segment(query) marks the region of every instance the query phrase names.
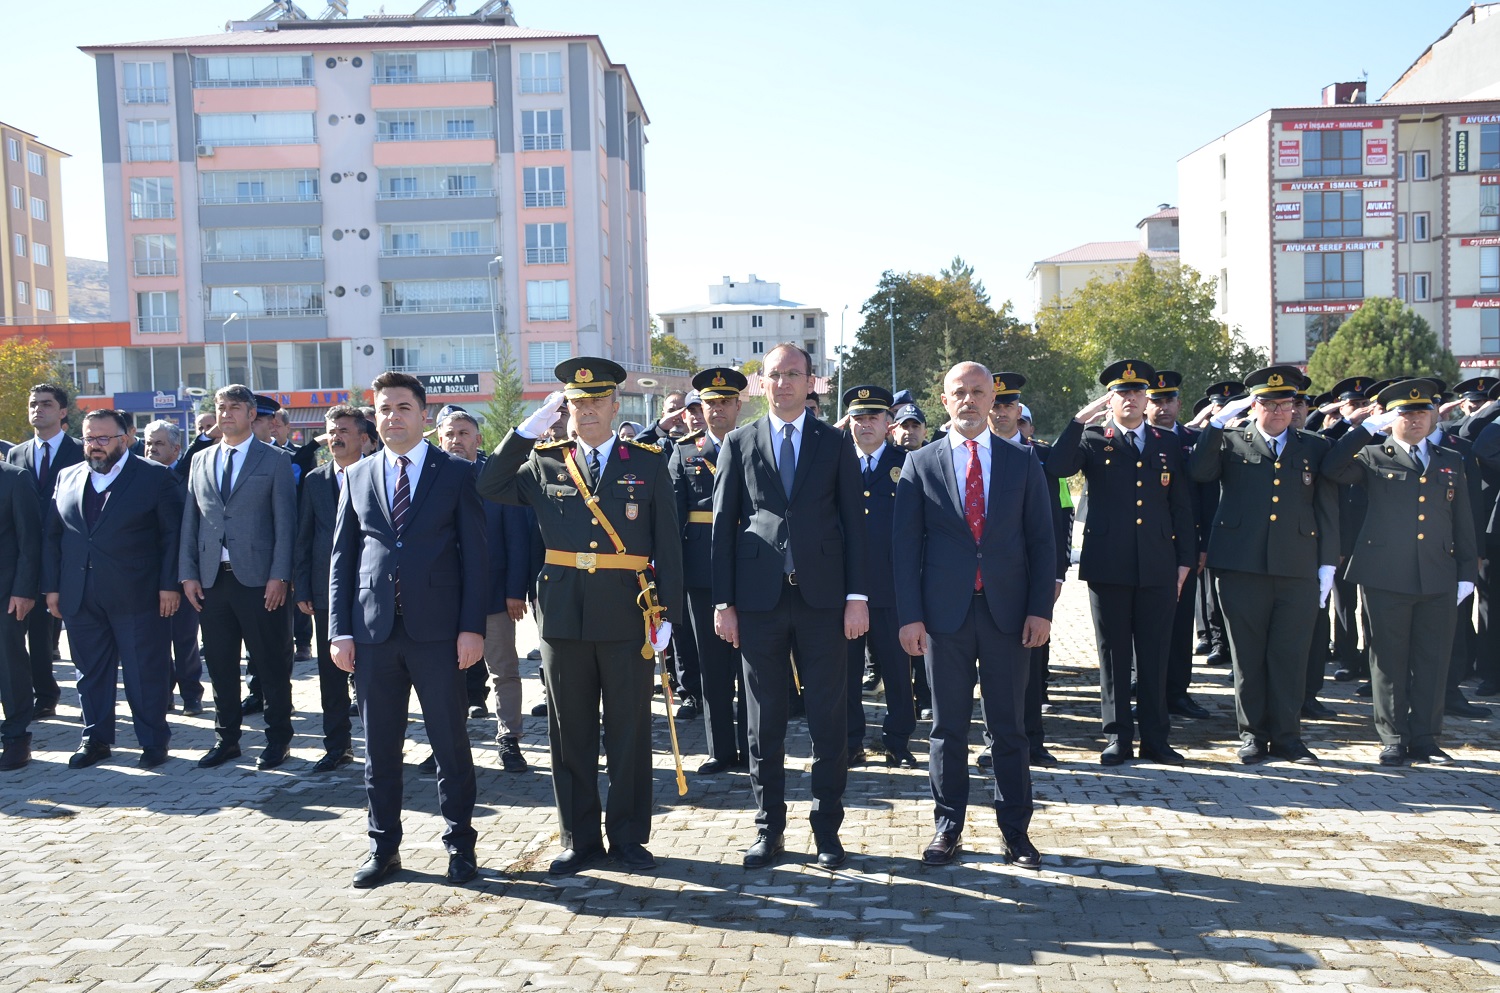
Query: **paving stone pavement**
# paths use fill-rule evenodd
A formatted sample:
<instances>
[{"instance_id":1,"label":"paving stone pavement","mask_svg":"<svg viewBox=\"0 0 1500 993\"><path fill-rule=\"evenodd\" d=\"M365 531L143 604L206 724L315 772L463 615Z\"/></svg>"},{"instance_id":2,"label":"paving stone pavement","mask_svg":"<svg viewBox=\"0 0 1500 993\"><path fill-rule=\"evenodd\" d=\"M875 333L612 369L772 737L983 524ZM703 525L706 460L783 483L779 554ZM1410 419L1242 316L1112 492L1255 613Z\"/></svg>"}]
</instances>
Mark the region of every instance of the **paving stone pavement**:
<instances>
[{"instance_id":1,"label":"paving stone pavement","mask_svg":"<svg viewBox=\"0 0 1500 993\"><path fill-rule=\"evenodd\" d=\"M1058 610L1047 735L1063 765L1036 772L1033 838L1047 855L1040 873L1008 867L986 808L973 809L960 866L924 870L915 859L932 831L926 773L869 765L851 772L844 840L852 855L848 869L830 874L808 866L806 735L791 737L789 859L773 869L747 873L738 862L753 833L747 776L690 777L689 796L677 798L665 722L657 702L657 873L634 876L609 867L557 881L544 872L557 847L542 719L527 718L529 773L500 772L492 722L470 721L478 769L481 878L465 888L447 885L433 779L414 768L426 752L415 713L408 753L405 871L373 892L347 885L366 849L360 766L318 776L308 770L320 753L315 664L297 665L295 757L278 771L255 771L263 724L250 717L245 758L215 771L193 765L212 740L211 717L174 717L173 759L158 771L141 772L123 703L115 757L87 771L65 768L78 736L76 696L67 688L60 717L35 725L36 761L0 781L0 991L138 991L755 990L1178 991L1474 991L1500 988L1500 754L1496 720L1448 722L1447 746L1459 761L1449 768L1378 768L1368 702L1331 681L1325 697L1343 716L1306 726L1321 767L1236 764L1228 669L1199 668L1193 694L1215 712L1210 721L1174 721L1174 741L1192 763L1182 770L1143 764L1101 769L1093 638L1084 588L1070 581ZM703 760L702 722L679 726L690 770ZM527 706L541 693L528 663ZM520 637L522 651L536 643L529 622ZM974 799L988 795L976 771Z\"/></svg>"}]
</instances>

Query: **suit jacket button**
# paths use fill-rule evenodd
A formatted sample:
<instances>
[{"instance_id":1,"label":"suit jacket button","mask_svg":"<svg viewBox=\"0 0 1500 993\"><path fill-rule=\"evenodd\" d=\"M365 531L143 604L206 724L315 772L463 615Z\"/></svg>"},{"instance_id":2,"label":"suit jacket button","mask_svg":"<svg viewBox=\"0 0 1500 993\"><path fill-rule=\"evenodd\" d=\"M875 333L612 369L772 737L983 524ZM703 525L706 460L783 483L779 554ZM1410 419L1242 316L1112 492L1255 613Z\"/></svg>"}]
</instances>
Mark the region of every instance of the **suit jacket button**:
<instances>
[{"instance_id":1,"label":"suit jacket button","mask_svg":"<svg viewBox=\"0 0 1500 993\"><path fill-rule=\"evenodd\" d=\"M977 552L975 557L982 559L982 552Z\"/></svg>"},{"instance_id":2,"label":"suit jacket button","mask_svg":"<svg viewBox=\"0 0 1500 993\"><path fill-rule=\"evenodd\" d=\"M1273 513L1269 516L1269 520L1273 522L1277 520L1277 515Z\"/></svg>"},{"instance_id":3,"label":"suit jacket button","mask_svg":"<svg viewBox=\"0 0 1500 993\"><path fill-rule=\"evenodd\" d=\"M1424 534L1420 533L1417 534L1417 539L1419 540L1423 540L1425 536Z\"/></svg>"}]
</instances>

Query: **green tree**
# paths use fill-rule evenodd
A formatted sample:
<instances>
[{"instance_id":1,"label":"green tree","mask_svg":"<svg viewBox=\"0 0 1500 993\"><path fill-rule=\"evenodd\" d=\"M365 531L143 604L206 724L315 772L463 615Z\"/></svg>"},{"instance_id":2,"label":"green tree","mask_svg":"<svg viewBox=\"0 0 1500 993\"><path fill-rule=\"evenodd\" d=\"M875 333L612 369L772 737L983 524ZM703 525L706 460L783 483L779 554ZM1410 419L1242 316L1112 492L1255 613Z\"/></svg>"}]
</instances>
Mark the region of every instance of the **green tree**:
<instances>
[{"instance_id":1,"label":"green tree","mask_svg":"<svg viewBox=\"0 0 1500 993\"><path fill-rule=\"evenodd\" d=\"M1325 341L1317 346L1310 357L1308 368L1316 392L1326 391L1342 379L1359 375L1377 380L1400 376L1436 376L1451 387L1460 375L1453 353L1443 347L1427 322L1399 300L1381 297L1368 299Z\"/></svg>"},{"instance_id":2,"label":"green tree","mask_svg":"<svg viewBox=\"0 0 1500 993\"><path fill-rule=\"evenodd\" d=\"M495 383L493 396L484 409L484 422L481 428L481 437L486 450L493 450L510 430L522 420L526 405L523 396L523 384L510 345L508 336L502 335L500 341L500 349L497 355L497 367L494 374Z\"/></svg>"},{"instance_id":3,"label":"green tree","mask_svg":"<svg viewBox=\"0 0 1500 993\"><path fill-rule=\"evenodd\" d=\"M675 336L662 331L654 319L651 323L651 364L660 367L686 370L690 373L695 373L699 368L688 346Z\"/></svg>"},{"instance_id":4,"label":"green tree","mask_svg":"<svg viewBox=\"0 0 1500 993\"><path fill-rule=\"evenodd\" d=\"M0 340L0 397L6 398L6 403L0 406L0 438L18 443L32 436L32 430L28 422L25 399L31 386L43 382L54 382L71 390L71 380L56 361L46 339L24 341L19 336ZM70 407L69 423L76 432L78 420L75 409Z\"/></svg>"},{"instance_id":5,"label":"green tree","mask_svg":"<svg viewBox=\"0 0 1500 993\"><path fill-rule=\"evenodd\" d=\"M1248 347L1240 336L1214 317L1215 283L1184 264L1156 265L1143 255L1117 278L1097 277L1064 300L1055 301L1038 312L1035 332L1017 336L1016 344L1021 350L1013 367L1028 377L1025 397L1041 433L1058 431L1070 416L1101 391L1096 375L1107 365L1122 358L1140 358L1156 368L1181 372L1187 398L1209 383L1242 376L1266 363L1264 352Z\"/></svg>"}]
</instances>

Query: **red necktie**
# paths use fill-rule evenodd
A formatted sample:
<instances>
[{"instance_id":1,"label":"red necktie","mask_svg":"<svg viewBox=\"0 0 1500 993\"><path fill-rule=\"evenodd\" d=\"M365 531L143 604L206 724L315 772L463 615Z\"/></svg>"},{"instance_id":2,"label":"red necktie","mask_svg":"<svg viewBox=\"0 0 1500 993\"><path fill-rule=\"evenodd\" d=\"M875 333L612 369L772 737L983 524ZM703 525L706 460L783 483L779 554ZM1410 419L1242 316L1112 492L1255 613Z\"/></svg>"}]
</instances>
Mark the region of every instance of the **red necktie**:
<instances>
[{"instance_id":1,"label":"red necktie","mask_svg":"<svg viewBox=\"0 0 1500 993\"><path fill-rule=\"evenodd\" d=\"M982 539L984 526L984 497L982 468L979 461L977 444L973 439L965 442L969 452L965 478L965 493L964 504L966 520L977 545ZM976 591L982 589L983 584L980 572L977 568L974 587Z\"/></svg>"}]
</instances>

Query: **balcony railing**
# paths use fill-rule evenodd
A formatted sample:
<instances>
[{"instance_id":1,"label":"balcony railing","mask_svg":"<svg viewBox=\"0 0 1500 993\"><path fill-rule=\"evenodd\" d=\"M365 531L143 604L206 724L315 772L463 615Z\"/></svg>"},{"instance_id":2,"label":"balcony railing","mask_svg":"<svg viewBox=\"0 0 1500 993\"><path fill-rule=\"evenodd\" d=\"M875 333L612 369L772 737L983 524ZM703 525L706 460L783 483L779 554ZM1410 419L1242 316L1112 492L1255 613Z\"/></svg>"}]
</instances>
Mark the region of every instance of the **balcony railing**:
<instances>
[{"instance_id":1,"label":"balcony railing","mask_svg":"<svg viewBox=\"0 0 1500 993\"><path fill-rule=\"evenodd\" d=\"M205 205L270 203L297 202L319 202L321 198L319 193L295 193L291 194L267 194L220 196L204 195L200 197L199 203Z\"/></svg>"},{"instance_id":2,"label":"balcony railing","mask_svg":"<svg viewBox=\"0 0 1500 993\"><path fill-rule=\"evenodd\" d=\"M135 145L126 145L127 161L134 162L146 162L171 161L171 144L165 144Z\"/></svg>"},{"instance_id":3,"label":"balcony railing","mask_svg":"<svg viewBox=\"0 0 1500 993\"><path fill-rule=\"evenodd\" d=\"M269 261L321 259L323 255L321 250L306 250L302 251L278 252L247 252L219 253L205 250L202 261L209 262L240 261Z\"/></svg>"},{"instance_id":4,"label":"balcony railing","mask_svg":"<svg viewBox=\"0 0 1500 993\"><path fill-rule=\"evenodd\" d=\"M525 248L525 263L530 264L563 264L567 262L567 247L561 247L549 248L545 247Z\"/></svg>"},{"instance_id":5,"label":"balcony railing","mask_svg":"<svg viewBox=\"0 0 1500 993\"><path fill-rule=\"evenodd\" d=\"M317 138L313 134L303 136L264 136L242 137L217 137L209 139L200 138L198 144L205 147L248 147L317 144Z\"/></svg>"},{"instance_id":6,"label":"balcony railing","mask_svg":"<svg viewBox=\"0 0 1500 993\"><path fill-rule=\"evenodd\" d=\"M493 74L488 72L477 73L453 73L421 75L398 73L392 73L375 77L373 82L378 85L389 85L423 83L485 82L494 80Z\"/></svg>"},{"instance_id":7,"label":"balcony railing","mask_svg":"<svg viewBox=\"0 0 1500 993\"><path fill-rule=\"evenodd\" d=\"M564 135L560 134L523 134L522 151L537 150L563 150Z\"/></svg>"},{"instance_id":8,"label":"balcony railing","mask_svg":"<svg viewBox=\"0 0 1500 993\"><path fill-rule=\"evenodd\" d=\"M207 318L213 320L228 320L232 312L239 314L242 320L253 320L292 317L325 316L325 308L321 306L303 308L279 307L270 308L259 312L243 313L239 311L223 312L214 311L207 314Z\"/></svg>"},{"instance_id":9,"label":"balcony railing","mask_svg":"<svg viewBox=\"0 0 1500 993\"><path fill-rule=\"evenodd\" d=\"M135 276L174 276L178 274L178 259L137 258L133 260L133 268Z\"/></svg>"},{"instance_id":10,"label":"balcony railing","mask_svg":"<svg viewBox=\"0 0 1500 993\"><path fill-rule=\"evenodd\" d=\"M193 79L193 88L241 88L313 86L314 80L307 77L273 77L271 78L241 79Z\"/></svg>"},{"instance_id":11,"label":"balcony railing","mask_svg":"<svg viewBox=\"0 0 1500 993\"><path fill-rule=\"evenodd\" d=\"M380 252L381 257L451 256L478 255L493 254L496 250L493 245L468 245L466 246L455 246L406 248L385 248Z\"/></svg>"},{"instance_id":12,"label":"balcony railing","mask_svg":"<svg viewBox=\"0 0 1500 993\"><path fill-rule=\"evenodd\" d=\"M620 362L620 366L629 372L646 373L667 376L680 376L684 377L693 375L690 370L636 363Z\"/></svg>"},{"instance_id":13,"label":"balcony railing","mask_svg":"<svg viewBox=\"0 0 1500 993\"><path fill-rule=\"evenodd\" d=\"M565 191L537 191L524 193L524 206L528 208L543 207L566 207L566 196Z\"/></svg>"},{"instance_id":14,"label":"balcony railing","mask_svg":"<svg viewBox=\"0 0 1500 993\"><path fill-rule=\"evenodd\" d=\"M164 104L168 102L168 89L164 87L126 87L124 93L125 104Z\"/></svg>"},{"instance_id":15,"label":"balcony railing","mask_svg":"<svg viewBox=\"0 0 1500 993\"><path fill-rule=\"evenodd\" d=\"M439 313L460 312L482 312L490 309L489 301L473 300L471 301L451 301L447 302L431 301L415 301L384 305L382 309L383 314Z\"/></svg>"},{"instance_id":16,"label":"balcony railing","mask_svg":"<svg viewBox=\"0 0 1500 993\"><path fill-rule=\"evenodd\" d=\"M131 219L171 219L175 217L175 202L136 202L131 205Z\"/></svg>"},{"instance_id":17,"label":"balcony railing","mask_svg":"<svg viewBox=\"0 0 1500 993\"><path fill-rule=\"evenodd\" d=\"M140 316L135 319L137 330L141 334L156 333L178 333L180 329L180 319L177 315Z\"/></svg>"},{"instance_id":18,"label":"balcony railing","mask_svg":"<svg viewBox=\"0 0 1500 993\"><path fill-rule=\"evenodd\" d=\"M387 132L377 134L376 138L378 142L413 141L476 140L491 140L495 137L492 129L474 130L427 132Z\"/></svg>"},{"instance_id":19,"label":"balcony railing","mask_svg":"<svg viewBox=\"0 0 1500 993\"><path fill-rule=\"evenodd\" d=\"M520 80L520 93L528 94L561 93L563 88L563 78L559 76L531 77L522 76Z\"/></svg>"},{"instance_id":20,"label":"balcony railing","mask_svg":"<svg viewBox=\"0 0 1500 993\"><path fill-rule=\"evenodd\" d=\"M529 305L527 309L527 320L535 322L554 321L564 321L569 319L569 305Z\"/></svg>"},{"instance_id":21,"label":"balcony railing","mask_svg":"<svg viewBox=\"0 0 1500 993\"><path fill-rule=\"evenodd\" d=\"M377 200L417 199L453 197L493 197L496 191L492 188L475 188L445 189L411 190L384 190L377 193Z\"/></svg>"}]
</instances>

